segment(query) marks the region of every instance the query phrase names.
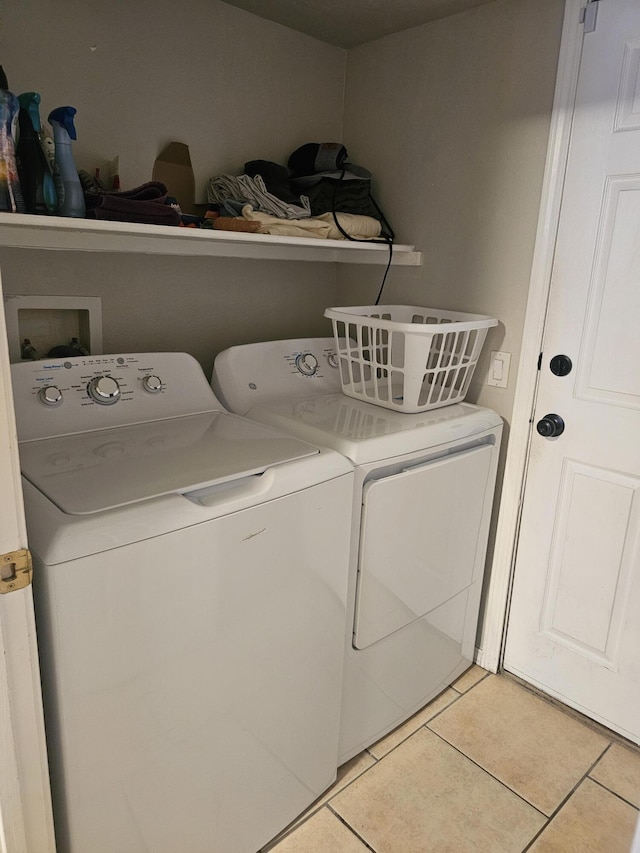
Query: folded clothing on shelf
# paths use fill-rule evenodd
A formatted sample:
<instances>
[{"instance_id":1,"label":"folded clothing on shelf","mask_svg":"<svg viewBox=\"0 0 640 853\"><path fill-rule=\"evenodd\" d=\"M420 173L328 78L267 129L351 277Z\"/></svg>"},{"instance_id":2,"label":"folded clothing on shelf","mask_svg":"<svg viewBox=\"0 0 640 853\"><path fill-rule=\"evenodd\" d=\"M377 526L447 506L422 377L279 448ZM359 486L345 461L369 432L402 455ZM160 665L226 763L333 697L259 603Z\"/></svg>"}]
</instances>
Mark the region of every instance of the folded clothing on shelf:
<instances>
[{"instance_id":1,"label":"folded clothing on shelf","mask_svg":"<svg viewBox=\"0 0 640 853\"><path fill-rule=\"evenodd\" d=\"M294 202L288 188L284 192L282 183L274 182L273 170L266 169L264 165L267 161L252 161L245 165L252 170L259 168L266 172L270 187L283 193L287 198L280 198L268 190L266 181L261 173L256 172L252 175L244 174L235 176L226 174L216 176L210 179L207 191L209 203L224 205L234 202L240 206L248 203L255 209L281 219L300 219L309 217L311 213L308 199L304 196L294 197Z\"/></svg>"},{"instance_id":2,"label":"folded clothing on shelf","mask_svg":"<svg viewBox=\"0 0 640 853\"><path fill-rule=\"evenodd\" d=\"M176 226L180 224L180 212L166 202L167 196L167 186L161 182L151 181L129 190L121 191L85 191L86 217L92 219Z\"/></svg>"},{"instance_id":3,"label":"folded clothing on shelf","mask_svg":"<svg viewBox=\"0 0 640 853\"><path fill-rule=\"evenodd\" d=\"M368 216L342 213L333 214L329 213L316 217L310 217L299 220L283 220L255 210L249 204L242 207L242 218L252 224L258 224L260 233L283 236L308 237L323 239L342 239L369 240L378 238L381 232L381 226L378 220ZM221 218L218 222L225 219Z\"/></svg>"}]
</instances>

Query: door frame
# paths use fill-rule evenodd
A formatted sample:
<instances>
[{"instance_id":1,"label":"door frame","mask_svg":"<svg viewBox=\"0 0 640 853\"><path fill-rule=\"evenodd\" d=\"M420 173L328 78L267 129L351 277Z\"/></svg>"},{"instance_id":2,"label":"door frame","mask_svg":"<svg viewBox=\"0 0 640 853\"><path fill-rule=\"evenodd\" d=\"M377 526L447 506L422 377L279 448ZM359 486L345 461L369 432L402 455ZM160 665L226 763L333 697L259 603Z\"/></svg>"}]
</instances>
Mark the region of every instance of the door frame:
<instances>
[{"instance_id":1,"label":"door frame","mask_svg":"<svg viewBox=\"0 0 640 853\"><path fill-rule=\"evenodd\" d=\"M32 589L31 585L0 595L0 757L0 853L53 853L55 848L35 625ZM2 283L0 278L0 470L2 474L2 493L0 497L0 553L6 553L28 548L24 512L17 439L2 293Z\"/></svg>"},{"instance_id":2,"label":"door frame","mask_svg":"<svg viewBox=\"0 0 640 853\"><path fill-rule=\"evenodd\" d=\"M512 415L510 432L497 525L491 576L486 596L482 648L478 650L477 664L495 673L501 668L507 630L508 612L518 541L520 521L532 432L532 417L536 399L539 372L538 361L542 346L568 155L582 49L584 29L580 19L586 0L566 0L556 83L535 244Z\"/></svg>"}]
</instances>

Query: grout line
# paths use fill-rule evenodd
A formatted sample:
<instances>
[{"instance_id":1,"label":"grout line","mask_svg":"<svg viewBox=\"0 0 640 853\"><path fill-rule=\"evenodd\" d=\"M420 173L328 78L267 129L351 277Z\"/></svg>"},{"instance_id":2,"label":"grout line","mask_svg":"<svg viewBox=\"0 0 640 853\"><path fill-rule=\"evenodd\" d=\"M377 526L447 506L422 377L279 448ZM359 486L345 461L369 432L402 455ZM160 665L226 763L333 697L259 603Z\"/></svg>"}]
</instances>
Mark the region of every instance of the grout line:
<instances>
[{"instance_id":1,"label":"grout line","mask_svg":"<svg viewBox=\"0 0 640 853\"><path fill-rule=\"evenodd\" d=\"M376 853L375 848L372 847L341 815L328 805L327 806L328 810L338 819L339 819L344 826L367 848L365 849L372 851L372 853Z\"/></svg>"},{"instance_id":2,"label":"grout line","mask_svg":"<svg viewBox=\"0 0 640 853\"><path fill-rule=\"evenodd\" d=\"M413 736L423 729L429 729L429 725L440 716L448 710L463 697L469 693L479 684L493 673L488 672L465 692L461 693L450 685L446 687L423 708L416 712L416 714L420 712L433 703L449 689L452 689L457 695L444 707L436 713L384 754L378 758L369 750L376 745L372 744L365 750L377 763L393 753L397 749L408 741ZM391 735L395 729L384 735L376 743ZM407 724L408 720L396 727L397 728ZM369 767L364 772L373 768Z\"/></svg>"},{"instance_id":3,"label":"grout line","mask_svg":"<svg viewBox=\"0 0 640 853\"><path fill-rule=\"evenodd\" d=\"M382 760L392 753L412 737L447 710L459 700L463 694L458 694L443 708L411 732L397 744L378 758L369 750L376 745L373 744L365 750L371 757L375 759L376 763ZM376 743L390 736L396 729L392 729L387 735L382 736ZM429 703L435 702L448 688L444 688L444 690ZM411 718L402 723L397 728L399 728L407 723ZM425 708L429 706L426 705L415 714L419 713ZM373 768L366 768L368 770Z\"/></svg>"},{"instance_id":4,"label":"grout line","mask_svg":"<svg viewBox=\"0 0 640 853\"><path fill-rule=\"evenodd\" d=\"M551 814L548 818L546 823L531 840L528 845L524 848L523 853L525 853L540 836L551 822L567 804L579 788L589 776L589 774L599 762L612 745L610 741L597 758L593 762L588 769L576 783L571 790Z\"/></svg>"},{"instance_id":5,"label":"grout line","mask_svg":"<svg viewBox=\"0 0 640 853\"><path fill-rule=\"evenodd\" d=\"M369 754L367 749L358 755L361 755L366 752L367 752L374 761L374 765L365 768L348 782L346 783L332 794L322 805L324 805L332 800L336 796L344 791L352 785L352 784L369 770L370 770L378 763L378 759L374 756Z\"/></svg>"},{"instance_id":6,"label":"grout line","mask_svg":"<svg viewBox=\"0 0 640 853\"><path fill-rule=\"evenodd\" d=\"M538 832L537 831L527 844L522 850L522 853L526 853L538 839L545 831L551 822L549 818Z\"/></svg>"},{"instance_id":7,"label":"grout line","mask_svg":"<svg viewBox=\"0 0 640 853\"><path fill-rule=\"evenodd\" d=\"M636 811L640 811L640 807L629 800L614 790L613 790L603 783L589 775L588 779L592 782L596 784L604 790L613 795L621 801L635 809Z\"/></svg>"},{"instance_id":8,"label":"grout line","mask_svg":"<svg viewBox=\"0 0 640 853\"><path fill-rule=\"evenodd\" d=\"M452 689L456 691L460 696L464 696L472 690L493 673L485 670L483 675L472 685L465 691L461 691L456 688L453 684L449 685ZM458 681L463 678L466 673L464 673L456 680Z\"/></svg>"},{"instance_id":9,"label":"grout line","mask_svg":"<svg viewBox=\"0 0 640 853\"><path fill-rule=\"evenodd\" d=\"M286 827L267 845L260 850L259 853L266 853L298 829L323 808L329 804L336 796L346 790L354 782L379 762L373 755L369 756L374 760L374 765L365 768L356 776L343 786L338 789L329 797L321 802L316 801L317 805L315 808L313 803L295 819L289 829ZM320 800L326 796L326 791L317 798ZM337 780L334 785L338 784Z\"/></svg>"},{"instance_id":10,"label":"grout line","mask_svg":"<svg viewBox=\"0 0 640 853\"><path fill-rule=\"evenodd\" d=\"M427 727L429 723L430 723L437 718L442 714L449 709L462 698L465 694L458 693L458 695L452 699L452 701L439 711L437 712L424 723L421 727Z\"/></svg>"},{"instance_id":11,"label":"grout line","mask_svg":"<svg viewBox=\"0 0 640 853\"><path fill-rule=\"evenodd\" d=\"M464 758L477 767L484 773L498 783L507 790L514 794L520 800L538 813L547 820L550 819L543 811L528 800L521 794L516 791L486 768L467 755L460 749L450 742L439 733L429 728L430 732L441 740ZM428 728L428 723L426 727Z\"/></svg>"}]
</instances>

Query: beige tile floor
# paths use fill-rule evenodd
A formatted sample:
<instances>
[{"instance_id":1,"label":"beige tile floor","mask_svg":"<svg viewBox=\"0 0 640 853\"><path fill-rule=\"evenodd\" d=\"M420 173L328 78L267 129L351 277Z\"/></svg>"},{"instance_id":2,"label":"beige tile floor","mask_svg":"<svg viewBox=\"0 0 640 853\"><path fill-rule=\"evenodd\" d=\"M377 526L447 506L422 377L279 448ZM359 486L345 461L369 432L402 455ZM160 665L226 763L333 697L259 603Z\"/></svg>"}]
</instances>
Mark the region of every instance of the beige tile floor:
<instances>
[{"instance_id":1,"label":"beige tile floor","mask_svg":"<svg viewBox=\"0 0 640 853\"><path fill-rule=\"evenodd\" d=\"M266 850L272 853L457 853L521 853L628 853L640 808L640 751L612 733L539 696L506 675L491 675L475 665L416 716L340 768L337 783Z\"/></svg>"}]
</instances>

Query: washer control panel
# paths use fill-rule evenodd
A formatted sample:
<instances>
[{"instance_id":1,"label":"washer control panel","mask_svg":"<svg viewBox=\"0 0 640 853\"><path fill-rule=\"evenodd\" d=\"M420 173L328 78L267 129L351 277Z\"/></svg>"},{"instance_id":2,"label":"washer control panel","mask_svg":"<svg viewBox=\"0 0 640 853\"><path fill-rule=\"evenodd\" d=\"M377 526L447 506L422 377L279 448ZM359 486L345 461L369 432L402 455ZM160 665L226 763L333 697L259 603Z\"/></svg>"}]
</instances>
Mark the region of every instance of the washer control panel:
<instances>
[{"instance_id":1,"label":"washer control panel","mask_svg":"<svg viewBox=\"0 0 640 853\"><path fill-rule=\"evenodd\" d=\"M19 441L30 440L190 414L222 410L222 406L214 396L197 361L185 353L155 353L74 357L25 362L11 366Z\"/></svg>"}]
</instances>

